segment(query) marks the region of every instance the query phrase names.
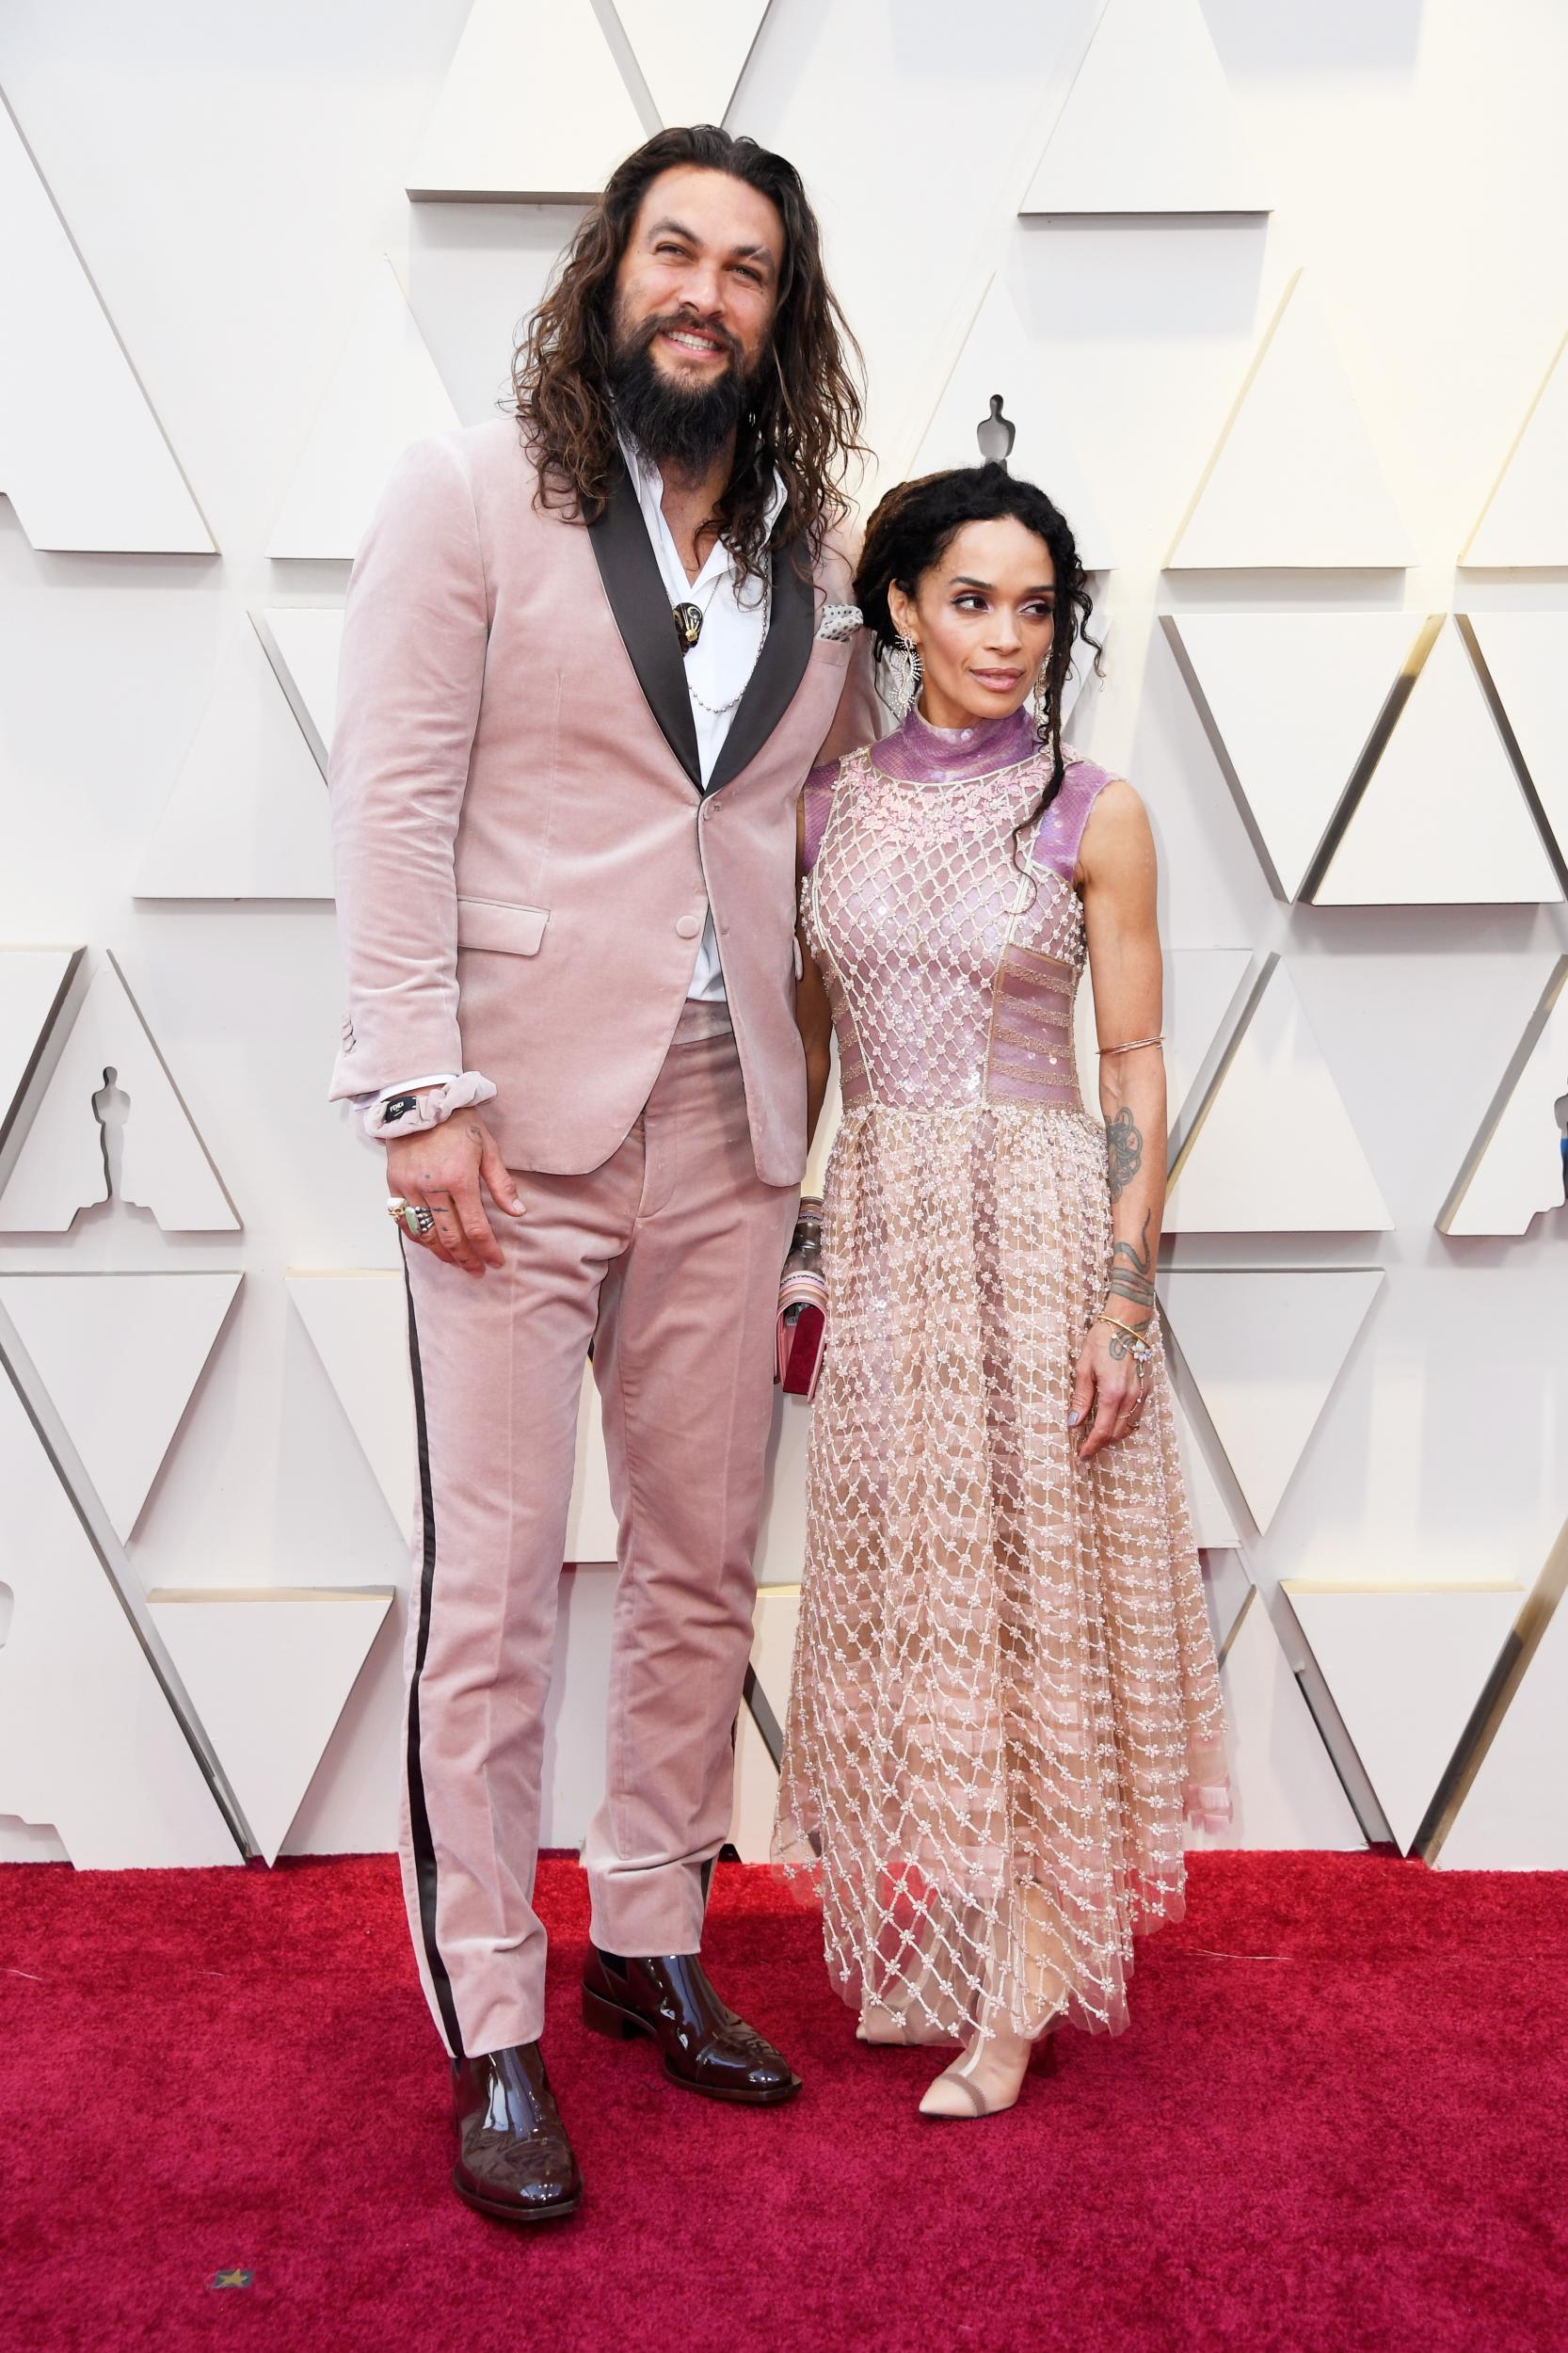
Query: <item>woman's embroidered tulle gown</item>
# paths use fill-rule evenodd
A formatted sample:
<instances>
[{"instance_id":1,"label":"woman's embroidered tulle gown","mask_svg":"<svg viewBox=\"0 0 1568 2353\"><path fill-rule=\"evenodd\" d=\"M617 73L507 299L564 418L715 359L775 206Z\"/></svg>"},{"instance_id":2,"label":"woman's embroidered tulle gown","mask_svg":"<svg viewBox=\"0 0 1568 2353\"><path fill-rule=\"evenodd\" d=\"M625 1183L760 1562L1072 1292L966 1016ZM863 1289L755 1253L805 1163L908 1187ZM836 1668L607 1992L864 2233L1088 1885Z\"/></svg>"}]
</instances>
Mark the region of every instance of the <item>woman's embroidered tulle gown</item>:
<instances>
[{"instance_id":1,"label":"woman's embroidered tulle gown","mask_svg":"<svg viewBox=\"0 0 1568 2353\"><path fill-rule=\"evenodd\" d=\"M1134 1932L1182 1912L1185 1820L1224 1813L1225 1770L1218 1679L1161 1358L1151 1367L1148 1401L1131 1434L1081 1465L1067 1421L1077 1357L1105 1295L1112 1241L1104 1129L1080 1103L1072 1043L1073 1000L1086 953L1080 904L1071 886L1080 834L1106 773L1074 757L1039 832L1015 837L1049 778L1026 712L949 735L912 715L886 742L815 775L808 785L805 931L831 998L844 1109L824 1187L827 1350L810 1430L807 1552L775 1850L820 1886L829 1976L880 2038L945 2042L1004 2027L1032 2039L1059 2018L1111 2032L1124 2025Z\"/></svg>"}]
</instances>

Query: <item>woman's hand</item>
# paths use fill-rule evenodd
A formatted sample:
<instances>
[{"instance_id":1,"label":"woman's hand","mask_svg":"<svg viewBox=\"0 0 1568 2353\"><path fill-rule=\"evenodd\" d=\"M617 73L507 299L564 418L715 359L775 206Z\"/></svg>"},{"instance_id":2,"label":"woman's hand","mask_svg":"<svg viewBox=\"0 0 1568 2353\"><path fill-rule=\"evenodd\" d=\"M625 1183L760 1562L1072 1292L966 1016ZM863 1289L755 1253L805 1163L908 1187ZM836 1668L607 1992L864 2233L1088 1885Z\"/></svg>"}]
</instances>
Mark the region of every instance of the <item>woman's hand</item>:
<instances>
[{"instance_id":1,"label":"woman's hand","mask_svg":"<svg viewBox=\"0 0 1568 2353\"><path fill-rule=\"evenodd\" d=\"M1087 1461L1107 1446L1122 1438L1135 1426L1144 1400L1144 1389L1128 1341L1114 1327L1096 1321L1086 1336L1078 1363L1067 1426L1083 1430L1076 1449L1080 1461Z\"/></svg>"},{"instance_id":2,"label":"woman's hand","mask_svg":"<svg viewBox=\"0 0 1568 2353\"><path fill-rule=\"evenodd\" d=\"M486 1265L501 1267L504 1254L479 1195L481 1179L498 1207L510 1217L522 1217L525 1209L492 1135L477 1112L467 1109L426 1130L389 1139L386 1145L389 1195L401 1195L412 1205L427 1207L436 1224L419 1244L443 1261L482 1277Z\"/></svg>"}]
</instances>

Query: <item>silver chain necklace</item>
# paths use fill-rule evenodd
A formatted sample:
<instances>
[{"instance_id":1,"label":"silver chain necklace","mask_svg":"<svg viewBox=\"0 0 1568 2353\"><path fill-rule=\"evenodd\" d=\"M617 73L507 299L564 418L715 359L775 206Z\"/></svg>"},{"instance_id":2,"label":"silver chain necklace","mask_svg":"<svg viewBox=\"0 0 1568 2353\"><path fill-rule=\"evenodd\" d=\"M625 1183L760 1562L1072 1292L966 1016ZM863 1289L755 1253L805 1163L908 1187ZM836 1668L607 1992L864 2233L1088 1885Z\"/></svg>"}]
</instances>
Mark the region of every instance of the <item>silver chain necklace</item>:
<instances>
[{"instance_id":1,"label":"silver chain necklace","mask_svg":"<svg viewBox=\"0 0 1568 2353\"><path fill-rule=\"evenodd\" d=\"M736 708L750 683L766 643L771 622L771 580L765 579L763 586L762 624L756 651L739 690L724 703L715 705L708 701L687 679L688 689L691 699L711 715L725 715Z\"/></svg>"}]
</instances>

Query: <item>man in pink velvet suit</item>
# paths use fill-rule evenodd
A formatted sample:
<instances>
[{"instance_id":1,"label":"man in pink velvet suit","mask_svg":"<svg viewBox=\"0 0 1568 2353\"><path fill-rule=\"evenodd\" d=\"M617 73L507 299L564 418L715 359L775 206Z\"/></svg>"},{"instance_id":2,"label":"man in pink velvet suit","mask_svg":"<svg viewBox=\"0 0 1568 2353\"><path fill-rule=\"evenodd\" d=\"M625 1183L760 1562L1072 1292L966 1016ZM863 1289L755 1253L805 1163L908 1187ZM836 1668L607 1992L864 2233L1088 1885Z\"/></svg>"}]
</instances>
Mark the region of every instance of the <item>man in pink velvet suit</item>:
<instances>
[{"instance_id":1,"label":"man in pink velvet suit","mask_svg":"<svg viewBox=\"0 0 1568 2353\"><path fill-rule=\"evenodd\" d=\"M728 1828L734 1725L749 1651L776 1292L805 1160L806 1072L793 1014L796 801L808 767L876 731L838 488L860 408L810 207L786 162L712 128L664 132L617 169L518 352L515 415L416 445L400 462L360 552L347 598L331 790L349 1006L332 1085L386 1144L389 1193L405 1239L421 1497L408 1640L403 1874L419 1970L452 2060L461 2196L518 2221L570 2213L581 2181L541 2058L545 1935L532 1907L546 1705L584 1363L592 1346L619 1538L605 1797L585 1843L593 1916L582 2002L590 2027L653 2038L672 2082L714 2097L769 2105L799 2089L788 2062L715 1994L698 1959L708 1869Z\"/></svg>"}]
</instances>

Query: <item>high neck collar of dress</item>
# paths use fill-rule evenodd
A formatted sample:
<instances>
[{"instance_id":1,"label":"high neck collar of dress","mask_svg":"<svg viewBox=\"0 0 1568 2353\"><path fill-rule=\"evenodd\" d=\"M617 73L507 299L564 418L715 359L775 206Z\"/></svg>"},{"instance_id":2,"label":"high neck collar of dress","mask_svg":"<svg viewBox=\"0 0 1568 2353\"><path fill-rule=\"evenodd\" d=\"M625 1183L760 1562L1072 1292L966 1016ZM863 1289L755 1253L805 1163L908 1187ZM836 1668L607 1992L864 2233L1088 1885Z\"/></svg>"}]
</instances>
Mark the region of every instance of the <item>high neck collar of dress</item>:
<instances>
[{"instance_id":1,"label":"high neck collar of dress","mask_svg":"<svg viewBox=\"0 0 1568 2353\"><path fill-rule=\"evenodd\" d=\"M956 729L936 728L912 707L896 730L873 746L873 762L882 772L902 780L920 782L958 782L1017 764L1037 756L1040 748L1032 713L1027 706L996 719L977 720Z\"/></svg>"}]
</instances>

